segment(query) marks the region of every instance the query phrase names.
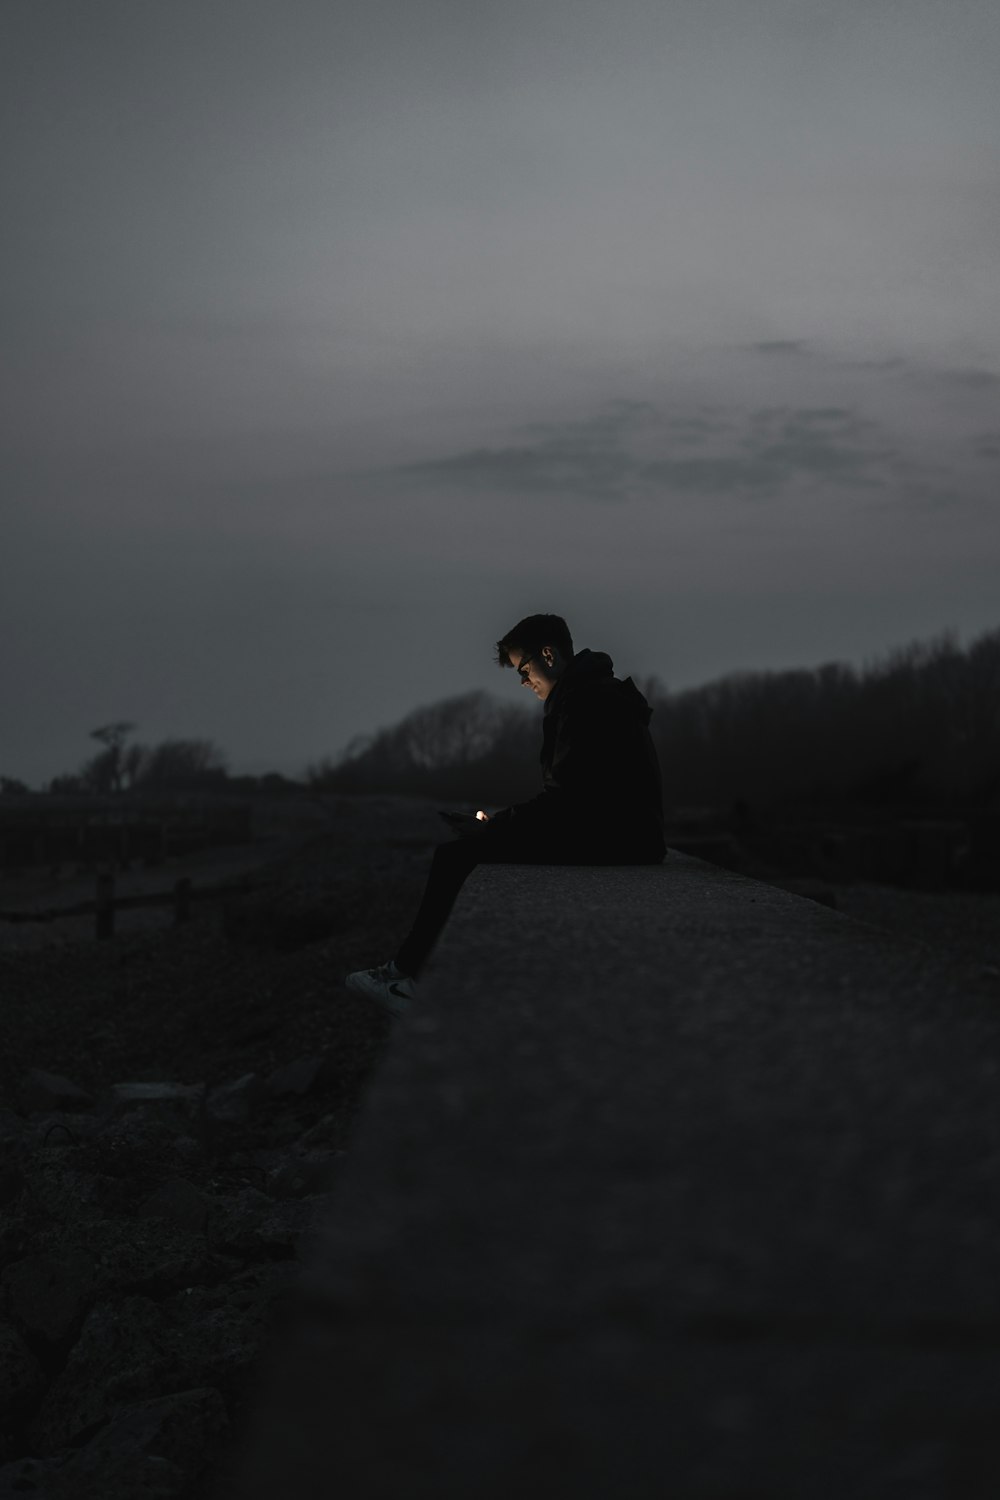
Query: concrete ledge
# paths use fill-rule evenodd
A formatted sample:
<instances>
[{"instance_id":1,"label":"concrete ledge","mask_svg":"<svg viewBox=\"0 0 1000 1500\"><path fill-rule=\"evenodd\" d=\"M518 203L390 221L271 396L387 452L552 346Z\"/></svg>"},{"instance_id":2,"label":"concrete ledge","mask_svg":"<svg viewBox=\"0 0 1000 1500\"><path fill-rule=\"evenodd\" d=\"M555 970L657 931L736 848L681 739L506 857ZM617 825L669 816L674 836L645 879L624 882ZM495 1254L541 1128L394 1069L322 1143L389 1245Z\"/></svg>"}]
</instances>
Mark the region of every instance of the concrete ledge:
<instances>
[{"instance_id":1,"label":"concrete ledge","mask_svg":"<svg viewBox=\"0 0 1000 1500\"><path fill-rule=\"evenodd\" d=\"M1000 1141L996 1105L1000 1034L994 999L967 990L922 948L847 919L825 907L673 852L662 867L480 866L464 888L426 977L420 1008L401 1021L370 1094L329 1224L313 1245L294 1327L275 1351L275 1380L263 1406L246 1496L512 1498L526 1493L692 1500L806 1500L995 1494L998 1469L995 1396L1000 1368Z\"/></svg>"}]
</instances>

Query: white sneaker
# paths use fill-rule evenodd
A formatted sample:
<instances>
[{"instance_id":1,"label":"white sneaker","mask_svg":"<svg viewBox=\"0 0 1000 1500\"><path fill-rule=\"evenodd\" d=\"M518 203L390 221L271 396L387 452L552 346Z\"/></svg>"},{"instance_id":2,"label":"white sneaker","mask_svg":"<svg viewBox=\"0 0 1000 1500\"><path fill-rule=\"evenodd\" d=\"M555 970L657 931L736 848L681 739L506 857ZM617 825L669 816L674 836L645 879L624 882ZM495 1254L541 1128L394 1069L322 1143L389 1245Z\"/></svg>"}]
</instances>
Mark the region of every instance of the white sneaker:
<instances>
[{"instance_id":1,"label":"white sneaker","mask_svg":"<svg viewBox=\"0 0 1000 1500\"><path fill-rule=\"evenodd\" d=\"M396 1016L409 1008L416 998L417 987L415 979L400 972L393 959L388 963L365 970L353 972L347 975L344 982L349 989L374 1001Z\"/></svg>"}]
</instances>

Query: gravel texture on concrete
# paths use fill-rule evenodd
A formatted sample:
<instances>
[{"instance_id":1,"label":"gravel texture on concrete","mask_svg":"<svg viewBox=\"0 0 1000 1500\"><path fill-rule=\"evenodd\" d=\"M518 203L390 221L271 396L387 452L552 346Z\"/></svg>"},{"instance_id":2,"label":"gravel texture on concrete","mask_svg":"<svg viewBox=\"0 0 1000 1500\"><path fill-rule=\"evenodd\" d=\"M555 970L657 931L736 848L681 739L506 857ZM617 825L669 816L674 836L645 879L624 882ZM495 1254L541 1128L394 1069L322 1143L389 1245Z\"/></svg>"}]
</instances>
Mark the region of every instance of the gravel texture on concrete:
<instances>
[{"instance_id":1,"label":"gravel texture on concrete","mask_svg":"<svg viewBox=\"0 0 1000 1500\"><path fill-rule=\"evenodd\" d=\"M996 1103L1000 1037L1000 996L994 976L957 972L926 947L770 886L671 852L661 868L480 867L465 885L412 1012L400 1020L363 1108L352 1155L334 1194L330 1222L315 1236L293 1320L275 1339L241 1495L507 1497L544 1487L552 1494L722 1500L993 1498L1000 1484L997 1393L1000 1370L1000 1139Z\"/></svg>"}]
</instances>

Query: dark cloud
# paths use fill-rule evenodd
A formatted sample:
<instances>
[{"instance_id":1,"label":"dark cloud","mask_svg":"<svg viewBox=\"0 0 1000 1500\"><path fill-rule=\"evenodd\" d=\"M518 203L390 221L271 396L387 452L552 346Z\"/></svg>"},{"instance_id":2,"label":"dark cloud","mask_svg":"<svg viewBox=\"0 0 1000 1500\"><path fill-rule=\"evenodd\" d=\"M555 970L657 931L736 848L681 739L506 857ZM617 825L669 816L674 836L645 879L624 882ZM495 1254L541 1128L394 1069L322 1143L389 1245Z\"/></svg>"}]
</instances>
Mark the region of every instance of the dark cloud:
<instances>
[{"instance_id":1,"label":"dark cloud","mask_svg":"<svg viewBox=\"0 0 1000 1500\"><path fill-rule=\"evenodd\" d=\"M942 372L942 377L951 383L971 389L980 390L995 389L1000 386L1000 375L988 370L977 368L966 368L962 369L954 369Z\"/></svg>"},{"instance_id":2,"label":"dark cloud","mask_svg":"<svg viewBox=\"0 0 1000 1500\"><path fill-rule=\"evenodd\" d=\"M975 391L992 391L1000 386L1000 373L981 367L936 367L930 363L915 362L897 355L864 359L844 358L804 340L776 340L759 342L743 346L744 351L769 356L804 356L827 369L899 374L905 372L911 377L923 381L941 382Z\"/></svg>"},{"instance_id":3,"label":"dark cloud","mask_svg":"<svg viewBox=\"0 0 1000 1500\"><path fill-rule=\"evenodd\" d=\"M715 415L711 416L679 417L668 418L665 424L674 443L686 445L698 445L716 439L733 430L734 423Z\"/></svg>"},{"instance_id":4,"label":"dark cloud","mask_svg":"<svg viewBox=\"0 0 1000 1500\"><path fill-rule=\"evenodd\" d=\"M793 483L825 481L847 488L874 488L883 485L897 458L880 438L878 426L844 407L765 408L743 413L660 416L650 403L620 400L588 419L562 424L537 424L525 430L534 440L513 446L475 449L405 468L404 472L420 478L468 488L511 493L560 494L617 502L653 489L681 492L757 495L777 493ZM638 435L645 450L652 444L660 453L636 452Z\"/></svg>"},{"instance_id":5,"label":"dark cloud","mask_svg":"<svg viewBox=\"0 0 1000 1500\"><path fill-rule=\"evenodd\" d=\"M881 372L899 372L907 365L907 361L897 355L876 359L850 360L840 360L836 362L840 368L847 369Z\"/></svg>"},{"instance_id":6,"label":"dark cloud","mask_svg":"<svg viewBox=\"0 0 1000 1500\"><path fill-rule=\"evenodd\" d=\"M729 453L716 453L693 459L667 458L645 465L644 478L672 489L757 495L777 492L796 482L825 480L850 488L880 487L885 481L884 468L892 459L892 452L878 442L876 425L839 406L810 408L767 408L752 412L743 419Z\"/></svg>"},{"instance_id":7,"label":"dark cloud","mask_svg":"<svg viewBox=\"0 0 1000 1500\"><path fill-rule=\"evenodd\" d=\"M655 410L649 403L617 399L589 419L559 424L531 424L523 430L533 441L511 447L475 449L442 459L404 467L402 473L477 489L546 493L568 493L594 499L615 500L625 498L630 484L639 476L640 467L626 449L626 437L655 416Z\"/></svg>"},{"instance_id":8,"label":"dark cloud","mask_svg":"<svg viewBox=\"0 0 1000 1500\"><path fill-rule=\"evenodd\" d=\"M474 449L451 458L410 466L404 472L477 488L546 492L569 492L597 498L619 498L623 484L635 467L624 452L589 448L573 453L566 443L550 447L543 443L536 446Z\"/></svg>"},{"instance_id":9,"label":"dark cloud","mask_svg":"<svg viewBox=\"0 0 1000 1500\"><path fill-rule=\"evenodd\" d=\"M806 341L802 340L771 340L769 341L760 341L744 346L748 351L771 356L803 355L809 352Z\"/></svg>"}]
</instances>

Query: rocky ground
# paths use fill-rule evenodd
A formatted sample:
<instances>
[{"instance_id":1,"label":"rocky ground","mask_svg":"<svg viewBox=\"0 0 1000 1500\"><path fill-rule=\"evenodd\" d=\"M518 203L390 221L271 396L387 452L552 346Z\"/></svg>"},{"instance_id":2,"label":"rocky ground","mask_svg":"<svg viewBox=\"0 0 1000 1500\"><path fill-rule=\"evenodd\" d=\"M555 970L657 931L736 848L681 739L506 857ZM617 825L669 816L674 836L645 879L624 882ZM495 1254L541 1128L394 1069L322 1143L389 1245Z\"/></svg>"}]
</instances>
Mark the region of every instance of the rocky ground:
<instances>
[{"instance_id":1,"label":"rocky ground","mask_svg":"<svg viewBox=\"0 0 1000 1500\"><path fill-rule=\"evenodd\" d=\"M265 861L256 873L261 889L196 907L191 923L173 928L164 909L106 943L52 929L50 941L0 950L0 1496L187 1497L211 1494L254 1383L254 1362L265 1329L295 1271L299 1245L331 1189L367 1079L385 1044L392 1021L342 987L344 972L384 960L406 928L423 883L428 850L444 831L431 809L410 800L332 802L328 827Z\"/></svg>"},{"instance_id":2,"label":"rocky ground","mask_svg":"<svg viewBox=\"0 0 1000 1500\"><path fill-rule=\"evenodd\" d=\"M305 824L300 837L261 847L256 890L197 906L191 923L173 928L163 910L97 944L83 926L0 948L0 1344L0 1495L117 1499L148 1493L169 1500L217 1495L226 1475L232 1442L256 1388L255 1371L263 1340L296 1273L299 1248L333 1188L364 1090L389 1036L392 1021L342 987L344 972L386 959L405 930L423 885L429 849L445 832L431 807L410 799L332 799L323 824ZM835 904L852 916L918 936L964 967L1000 971L1000 895L937 896L852 885L832 892Z\"/></svg>"}]
</instances>

